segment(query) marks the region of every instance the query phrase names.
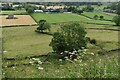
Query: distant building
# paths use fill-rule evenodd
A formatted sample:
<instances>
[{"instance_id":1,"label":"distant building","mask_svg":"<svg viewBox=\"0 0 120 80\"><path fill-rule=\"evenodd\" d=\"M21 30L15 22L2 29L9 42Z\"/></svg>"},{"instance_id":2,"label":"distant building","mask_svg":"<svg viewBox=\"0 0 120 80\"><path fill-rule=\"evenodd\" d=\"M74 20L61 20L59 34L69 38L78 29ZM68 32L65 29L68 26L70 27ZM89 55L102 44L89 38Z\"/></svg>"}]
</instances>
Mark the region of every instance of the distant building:
<instances>
[{"instance_id":1,"label":"distant building","mask_svg":"<svg viewBox=\"0 0 120 80\"><path fill-rule=\"evenodd\" d=\"M12 5L13 8L17 8L22 7L22 5Z\"/></svg>"},{"instance_id":2,"label":"distant building","mask_svg":"<svg viewBox=\"0 0 120 80\"><path fill-rule=\"evenodd\" d=\"M47 6L46 9L64 9L66 7L64 6Z\"/></svg>"},{"instance_id":3,"label":"distant building","mask_svg":"<svg viewBox=\"0 0 120 80\"><path fill-rule=\"evenodd\" d=\"M46 7L43 5L32 4L32 6L44 8Z\"/></svg>"},{"instance_id":4,"label":"distant building","mask_svg":"<svg viewBox=\"0 0 120 80\"><path fill-rule=\"evenodd\" d=\"M115 13L116 13L116 10L106 9L104 9L103 12Z\"/></svg>"},{"instance_id":5,"label":"distant building","mask_svg":"<svg viewBox=\"0 0 120 80\"><path fill-rule=\"evenodd\" d=\"M11 7L12 7L13 3L0 3L1 8L2 7L5 7L7 5Z\"/></svg>"},{"instance_id":6,"label":"distant building","mask_svg":"<svg viewBox=\"0 0 120 80\"><path fill-rule=\"evenodd\" d=\"M42 13L44 11L42 10L34 10L34 12L38 12Z\"/></svg>"}]
</instances>

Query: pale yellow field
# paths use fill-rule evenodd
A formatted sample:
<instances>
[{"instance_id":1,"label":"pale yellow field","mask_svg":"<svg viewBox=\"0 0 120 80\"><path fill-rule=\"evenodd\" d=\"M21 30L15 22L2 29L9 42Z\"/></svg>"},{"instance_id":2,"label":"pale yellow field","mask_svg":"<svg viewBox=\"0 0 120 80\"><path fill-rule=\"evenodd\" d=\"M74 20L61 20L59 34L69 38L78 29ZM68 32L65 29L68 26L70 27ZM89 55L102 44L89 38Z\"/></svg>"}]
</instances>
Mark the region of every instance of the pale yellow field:
<instances>
[{"instance_id":1,"label":"pale yellow field","mask_svg":"<svg viewBox=\"0 0 120 80\"><path fill-rule=\"evenodd\" d=\"M28 15L13 15L18 18L16 19L6 19L7 15L0 15L0 19L2 19L2 24L0 24L0 26L14 26L27 25L33 25L37 23L32 19L32 17Z\"/></svg>"}]
</instances>

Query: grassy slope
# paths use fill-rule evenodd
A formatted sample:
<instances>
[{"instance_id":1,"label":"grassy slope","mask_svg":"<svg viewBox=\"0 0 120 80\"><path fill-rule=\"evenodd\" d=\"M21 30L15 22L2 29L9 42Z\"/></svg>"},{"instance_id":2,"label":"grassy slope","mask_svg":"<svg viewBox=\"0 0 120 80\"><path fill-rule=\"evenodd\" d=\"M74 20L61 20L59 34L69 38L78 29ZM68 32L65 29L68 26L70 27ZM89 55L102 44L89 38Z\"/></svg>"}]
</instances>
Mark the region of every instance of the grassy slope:
<instances>
[{"instance_id":1,"label":"grassy slope","mask_svg":"<svg viewBox=\"0 0 120 80\"><path fill-rule=\"evenodd\" d=\"M101 56L96 57L96 60L92 59L95 57L91 55L91 59L87 61L77 61L74 63L68 62L70 61L64 62L60 62L53 57L52 57L48 60L50 61L43 64L38 65L34 65L26 66L21 65L17 67L9 68L3 68L3 73L5 73L4 77L5 76L6 76L10 78L51 78L76 78L91 77L100 76L99 72L102 71L103 78L104 77L117 77L118 75L117 70L118 72L117 65L117 52L116 52L108 54ZM14 28L16 27L10 28L3 28L3 48L9 52L4 53L4 57L20 57L20 56L25 57L25 56L34 54L34 55L47 53L53 50L48 46L51 39L50 35L38 34L33 31L37 28L35 26L33 27L20 27ZM98 43L103 45L105 49L110 49L117 48L117 32L109 31L102 31L94 30L96 31L91 30L87 30L88 34L91 38L93 38L97 39ZM3 66L4 66L12 64L21 64L25 63L34 62L34 60L29 59L25 60L7 61L3 60ZM89 45L90 52L93 52L99 49L92 45ZM99 26L89 24L89 25L86 24L83 26L88 27L97 27ZM58 28L57 26L53 26L52 29L52 33L53 31L55 32ZM43 68L43 70L39 70L38 68L39 66ZM39 59L40 61L44 59L44 58L40 57ZM101 26L99 25L100 28L104 27L106 26ZM17 53L19 56L16 56ZM105 66L104 65L106 65L106 69ZM90 74L91 72L91 76ZM106 73L105 71L106 70ZM96 73L97 72L99 73Z\"/></svg>"},{"instance_id":2,"label":"grassy slope","mask_svg":"<svg viewBox=\"0 0 120 80\"><path fill-rule=\"evenodd\" d=\"M115 24L113 22L107 21L96 20L90 19L80 15L69 13L63 13L55 14L51 14L37 13L33 13L32 15L35 20L38 21L44 19L51 23L64 22L74 21L78 21L87 23L87 22L91 23L104 24Z\"/></svg>"}]
</instances>

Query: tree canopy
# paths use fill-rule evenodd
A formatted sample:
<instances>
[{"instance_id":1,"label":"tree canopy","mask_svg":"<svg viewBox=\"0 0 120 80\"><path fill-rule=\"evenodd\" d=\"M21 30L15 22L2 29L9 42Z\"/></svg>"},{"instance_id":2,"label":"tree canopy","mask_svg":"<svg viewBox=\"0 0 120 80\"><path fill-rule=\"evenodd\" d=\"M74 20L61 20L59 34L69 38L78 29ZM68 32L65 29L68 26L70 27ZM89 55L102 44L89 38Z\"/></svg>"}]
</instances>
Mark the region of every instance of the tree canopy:
<instances>
[{"instance_id":1,"label":"tree canopy","mask_svg":"<svg viewBox=\"0 0 120 80\"><path fill-rule=\"evenodd\" d=\"M54 51L58 53L66 51L70 51L77 50L81 49L82 47L86 47L87 42L86 39L86 34L87 34L83 27L78 23L71 23L63 25L59 31L53 34L53 37L51 42L50 45L53 49Z\"/></svg>"}]
</instances>

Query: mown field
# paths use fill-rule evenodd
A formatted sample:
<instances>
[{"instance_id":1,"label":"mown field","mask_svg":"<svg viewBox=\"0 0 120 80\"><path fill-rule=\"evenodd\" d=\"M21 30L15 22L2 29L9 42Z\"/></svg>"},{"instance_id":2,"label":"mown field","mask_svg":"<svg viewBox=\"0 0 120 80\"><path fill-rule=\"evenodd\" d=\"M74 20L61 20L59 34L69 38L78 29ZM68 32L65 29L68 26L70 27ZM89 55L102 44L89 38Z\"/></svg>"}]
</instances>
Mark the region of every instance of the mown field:
<instances>
[{"instance_id":1,"label":"mown field","mask_svg":"<svg viewBox=\"0 0 120 80\"><path fill-rule=\"evenodd\" d=\"M105 20L113 20L114 15L113 17L113 15L108 15L102 12L83 12L85 13L81 13L84 15L91 18L95 18L94 17L96 14L100 20L100 16L103 16Z\"/></svg>"},{"instance_id":2,"label":"mown field","mask_svg":"<svg viewBox=\"0 0 120 80\"><path fill-rule=\"evenodd\" d=\"M0 15L1 20L2 18L2 24L1 22L0 26L4 26L2 27L7 26L20 26L23 25L21 26L30 25L36 25L37 24L30 15L15 15L13 16L17 19L5 19L9 16L5 15Z\"/></svg>"},{"instance_id":3,"label":"mown field","mask_svg":"<svg viewBox=\"0 0 120 80\"><path fill-rule=\"evenodd\" d=\"M112 78L117 78L118 74L118 64L117 59L118 55L117 52L105 53L105 55L97 55L97 52L100 51L99 47L93 46L95 45L88 44L88 52L86 53L94 53L94 55L89 54L88 56L88 60L86 60L86 56L81 62L81 59L77 61L72 62L70 61L62 61L62 62L55 59L55 56L51 56L48 61L48 62L40 64L34 64L33 62L37 61L41 61L45 59L45 57L26 59L24 59L24 57L34 55L41 55L49 53L47 52L52 52L52 48L48 46L50 42L52 37L50 35L37 33L34 31L36 28L36 26L28 26L24 27L21 27L3 28L3 48L5 51L3 54L3 58L8 58L13 57L22 60L15 60L11 61L7 60L3 60L3 69L4 77L13 78L54 78L82 78L99 77L103 77L103 78L107 77ZM118 32L116 31L96 30L91 30L87 29L87 36L94 38L97 40L98 44L102 44L103 48L107 50L118 48ZM100 28L107 27L110 25L106 26L100 25L99 26L91 24L84 24L84 27L91 27L95 28L99 27ZM57 25L52 25L52 29L51 27L52 32L54 32L60 27ZM7 67L4 66L12 65L13 64L19 64L19 66L15 66L7 68ZM26 63L30 63L30 65L22 65Z\"/></svg>"},{"instance_id":4,"label":"mown field","mask_svg":"<svg viewBox=\"0 0 120 80\"><path fill-rule=\"evenodd\" d=\"M76 21L86 23L100 24L105 24L114 25L114 23L110 21L104 21L98 20L90 19L81 15L70 13L60 13L56 14L56 13L51 14L37 13L33 13L32 16L37 22L40 20L44 19L51 23L55 23L64 22Z\"/></svg>"}]
</instances>

